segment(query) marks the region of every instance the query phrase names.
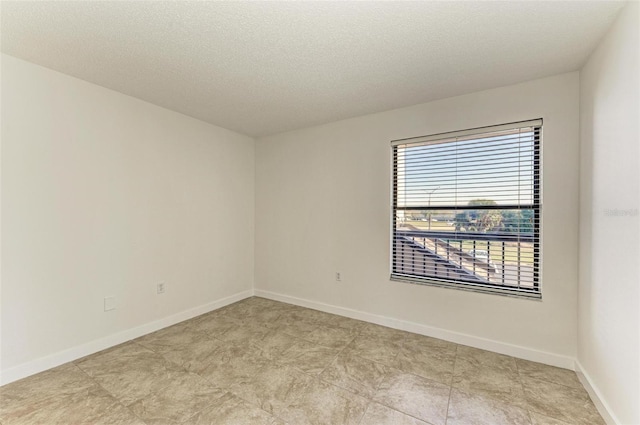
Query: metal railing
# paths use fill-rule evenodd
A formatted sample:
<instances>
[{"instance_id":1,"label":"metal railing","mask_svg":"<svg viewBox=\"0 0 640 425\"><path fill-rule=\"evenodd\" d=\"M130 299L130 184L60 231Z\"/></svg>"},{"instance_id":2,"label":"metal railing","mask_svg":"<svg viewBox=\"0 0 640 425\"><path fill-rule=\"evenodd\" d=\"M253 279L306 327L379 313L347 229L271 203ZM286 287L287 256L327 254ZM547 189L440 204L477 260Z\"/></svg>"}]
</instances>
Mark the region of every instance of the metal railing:
<instances>
[{"instance_id":1,"label":"metal railing","mask_svg":"<svg viewBox=\"0 0 640 425\"><path fill-rule=\"evenodd\" d=\"M394 234L394 247L393 266L394 272L419 278L432 278L486 285L532 290L538 290L538 252L535 235L526 233L490 232L459 232L408 230L397 229Z\"/></svg>"}]
</instances>

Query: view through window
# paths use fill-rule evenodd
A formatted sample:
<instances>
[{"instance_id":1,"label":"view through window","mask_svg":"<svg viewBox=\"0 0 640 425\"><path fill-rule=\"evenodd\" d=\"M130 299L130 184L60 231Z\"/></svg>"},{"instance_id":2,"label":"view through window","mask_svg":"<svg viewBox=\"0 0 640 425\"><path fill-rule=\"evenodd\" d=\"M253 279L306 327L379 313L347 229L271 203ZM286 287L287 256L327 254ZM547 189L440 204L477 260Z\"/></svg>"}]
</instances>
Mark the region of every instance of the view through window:
<instances>
[{"instance_id":1,"label":"view through window","mask_svg":"<svg viewBox=\"0 0 640 425\"><path fill-rule=\"evenodd\" d=\"M536 297L540 297L541 146L542 119L392 142L393 156L393 193L392 278L427 283Z\"/></svg>"}]
</instances>

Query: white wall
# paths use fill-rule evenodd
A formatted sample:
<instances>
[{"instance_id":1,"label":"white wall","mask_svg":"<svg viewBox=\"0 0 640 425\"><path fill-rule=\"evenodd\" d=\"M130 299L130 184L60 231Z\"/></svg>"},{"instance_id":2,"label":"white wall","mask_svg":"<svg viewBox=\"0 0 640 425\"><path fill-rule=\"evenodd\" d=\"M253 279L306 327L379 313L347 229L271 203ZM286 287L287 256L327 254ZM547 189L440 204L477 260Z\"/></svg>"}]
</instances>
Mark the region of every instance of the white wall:
<instances>
[{"instance_id":1,"label":"white wall","mask_svg":"<svg viewBox=\"0 0 640 425\"><path fill-rule=\"evenodd\" d=\"M640 45L640 12L638 2L633 2L625 7L612 28L580 73L581 161L579 311L579 342L578 359L583 371L618 424L640 424L640 418L640 334L640 215L640 170L640 69L639 65Z\"/></svg>"},{"instance_id":2,"label":"white wall","mask_svg":"<svg viewBox=\"0 0 640 425\"><path fill-rule=\"evenodd\" d=\"M579 87L578 72L337 122L260 139L256 143L256 290L267 295L278 294L424 325L424 330L434 334L571 368L576 352L578 225ZM390 140L530 119L544 118L543 161L543 301L534 301L389 281L390 233ZM335 271L342 272L342 283L334 280Z\"/></svg>"},{"instance_id":3,"label":"white wall","mask_svg":"<svg viewBox=\"0 0 640 425\"><path fill-rule=\"evenodd\" d=\"M2 365L6 381L82 352L118 340L104 338L247 291L253 288L254 162L254 143L252 139L9 56L2 55L2 299ZM103 313L103 297L117 296L117 310ZM156 284L161 281L168 283L166 294L156 295ZM104 343L91 345L92 341L103 339Z\"/></svg>"}]
</instances>

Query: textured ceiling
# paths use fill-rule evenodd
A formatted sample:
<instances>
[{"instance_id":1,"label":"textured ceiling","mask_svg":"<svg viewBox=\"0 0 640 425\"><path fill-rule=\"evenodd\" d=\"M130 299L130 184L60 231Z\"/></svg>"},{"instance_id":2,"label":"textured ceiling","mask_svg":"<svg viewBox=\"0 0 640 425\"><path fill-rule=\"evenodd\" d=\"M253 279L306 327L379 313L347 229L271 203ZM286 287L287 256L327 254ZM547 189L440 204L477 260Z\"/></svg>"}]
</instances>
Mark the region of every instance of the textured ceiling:
<instances>
[{"instance_id":1,"label":"textured ceiling","mask_svg":"<svg viewBox=\"0 0 640 425\"><path fill-rule=\"evenodd\" d=\"M276 2L139 2L135 1L25 2L1 1L1 47L3 52L241 133L260 136L500 86L579 69L609 27L624 2Z\"/></svg>"}]
</instances>

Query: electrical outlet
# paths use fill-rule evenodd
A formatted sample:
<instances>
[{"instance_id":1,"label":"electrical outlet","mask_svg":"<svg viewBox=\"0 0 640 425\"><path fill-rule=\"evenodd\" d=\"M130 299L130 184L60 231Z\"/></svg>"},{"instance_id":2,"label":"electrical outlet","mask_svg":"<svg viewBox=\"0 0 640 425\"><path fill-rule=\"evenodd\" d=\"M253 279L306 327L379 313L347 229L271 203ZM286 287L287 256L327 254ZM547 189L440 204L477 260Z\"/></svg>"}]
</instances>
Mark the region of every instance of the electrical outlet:
<instances>
[{"instance_id":1,"label":"electrical outlet","mask_svg":"<svg viewBox=\"0 0 640 425\"><path fill-rule=\"evenodd\" d=\"M336 272L335 275L335 280L339 282L341 281L341 274L340 272Z\"/></svg>"},{"instance_id":2,"label":"electrical outlet","mask_svg":"<svg viewBox=\"0 0 640 425\"><path fill-rule=\"evenodd\" d=\"M116 300L115 296L104 297L104 310L105 312L113 310L116 308L115 304Z\"/></svg>"},{"instance_id":3,"label":"electrical outlet","mask_svg":"<svg viewBox=\"0 0 640 425\"><path fill-rule=\"evenodd\" d=\"M166 284L163 282L157 284L157 294L161 294L165 293L166 288Z\"/></svg>"}]
</instances>

